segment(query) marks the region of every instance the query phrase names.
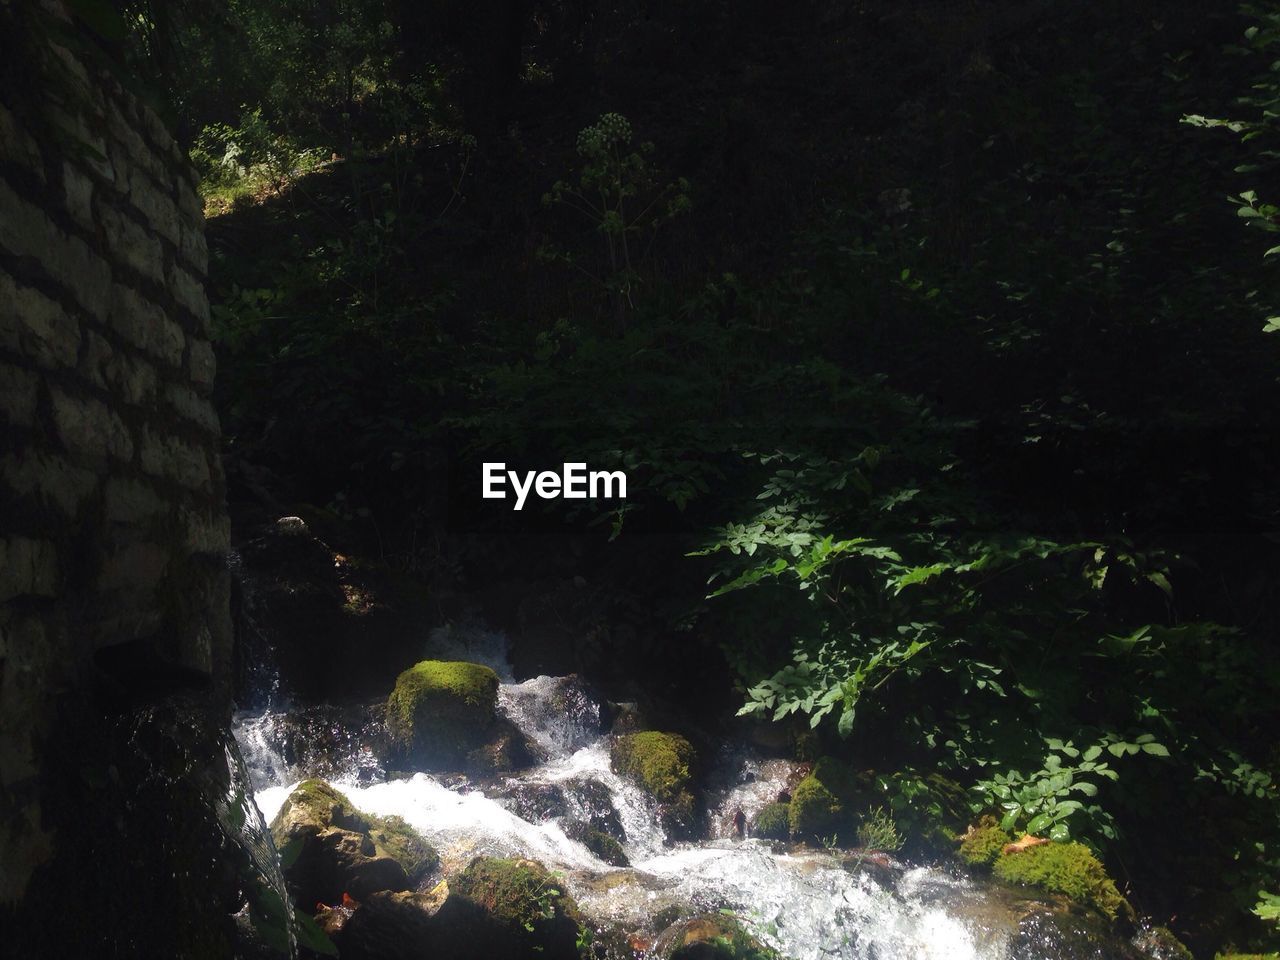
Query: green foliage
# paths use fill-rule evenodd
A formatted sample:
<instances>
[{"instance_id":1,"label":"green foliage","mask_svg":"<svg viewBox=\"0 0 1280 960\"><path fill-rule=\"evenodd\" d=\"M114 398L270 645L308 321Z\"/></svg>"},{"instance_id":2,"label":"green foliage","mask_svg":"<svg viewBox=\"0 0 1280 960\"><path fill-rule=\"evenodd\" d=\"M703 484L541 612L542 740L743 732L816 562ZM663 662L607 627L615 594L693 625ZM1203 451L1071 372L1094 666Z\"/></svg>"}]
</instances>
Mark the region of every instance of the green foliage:
<instances>
[{"instance_id":1,"label":"green foliage","mask_svg":"<svg viewBox=\"0 0 1280 960\"><path fill-rule=\"evenodd\" d=\"M903 847L905 840L899 832L893 818L880 806L869 811L863 816L856 833L858 846L864 850L895 852Z\"/></svg>"},{"instance_id":2,"label":"green foliage","mask_svg":"<svg viewBox=\"0 0 1280 960\"><path fill-rule=\"evenodd\" d=\"M1052 892L1061 893L1079 902L1093 907L1113 921L1124 918L1133 919L1133 910L1120 894L1101 863L1088 848L1078 842L1044 844L1001 856L994 863L994 874L1007 882L1033 885Z\"/></svg>"},{"instance_id":3,"label":"green foliage","mask_svg":"<svg viewBox=\"0 0 1280 960\"><path fill-rule=\"evenodd\" d=\"M1042 769L1029 775L1014 771L979 781L973 788L979 798L974 805L975 812L997 809L1003 814L999 826L1006 831L1019 830L1061 842L1070 839L1074 825L1077 835L1090 834L1104 840L1114 840L1117 834L1113 817L1098 804L1087 804L1078 798L1095 798L1099 792L1098 779L1116 781L1119 775L1101 758L1104 746L1096 743L1081 752L1070 742L1052 740L1047 743L1054 752L1047 755ZM1155 753L1157 748L1167 757L1168 751L1155 742L1151 734L1143 734L1133 748L1152 747L1147 753ZM1110 746L1120 748L1119 756L1129 744L1116 743Z\"/></svg>"},{"instance_id":4,"label":"green foliage","mask_svg":"<svg viewBox=\"0 0 1280 960\"><path fill-rule=\"evenodd\" d=\"M629 120L615 113L608 113L579 133L576 146L582 165L574 184L558 180L543 198L544 205L563 205L586 218L603 239L603 268L591 269L569 251L552 246L542 248L546 258L570 264L609 295L618 324L625 325L627 314L635 309L637 291L643 280L642 270L660 227L689 209L689 183L684 178L665 184L658 183L650 159L654 146L648 141L632 147L633 131Z\"/></svg>"}]
</instances>

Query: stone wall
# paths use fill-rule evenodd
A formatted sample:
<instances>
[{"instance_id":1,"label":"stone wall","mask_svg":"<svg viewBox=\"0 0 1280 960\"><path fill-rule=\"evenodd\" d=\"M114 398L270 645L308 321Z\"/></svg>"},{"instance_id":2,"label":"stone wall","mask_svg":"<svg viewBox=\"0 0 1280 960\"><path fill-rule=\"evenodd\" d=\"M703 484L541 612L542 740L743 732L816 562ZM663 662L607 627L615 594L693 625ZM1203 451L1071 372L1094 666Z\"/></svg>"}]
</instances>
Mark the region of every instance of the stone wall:
<instances>
[{"instance_id":1,"label":"stone wall","mask_svg":"<svg viewBox=\"0 0 1280 960\"><path fill-rule=\"evenodd\" d=\"M225 683L231 653L226 555L229 540L216 413L209 400L214 367L204 283L207 261L201 204L185 157L154 112L125 90L86 48L73 55L37 31L16 29L0 18L0 139L0 903L21 898L33 870L55 853L60 826L42 814L42 786L63 743L68 716L93 717L104 701ZM59 16L57 5L46 5L41 16Z\"/></svg>"}]
</instances>

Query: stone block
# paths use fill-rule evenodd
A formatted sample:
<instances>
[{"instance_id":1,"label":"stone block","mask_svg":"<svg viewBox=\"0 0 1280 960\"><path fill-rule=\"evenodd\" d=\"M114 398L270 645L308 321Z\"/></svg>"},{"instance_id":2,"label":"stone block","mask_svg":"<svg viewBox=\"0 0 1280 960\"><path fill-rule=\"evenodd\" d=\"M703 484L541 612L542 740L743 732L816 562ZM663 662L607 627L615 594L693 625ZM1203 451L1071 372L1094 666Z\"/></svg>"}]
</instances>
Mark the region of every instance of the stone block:
<instances>
[{"instance_id":1,"label":"stone block","mask_svg":"<svg viewBox=\"0 0 1280 960\"><path fill-rule=\"evenodd\" d=\"M0 161L8 162L25 169L36 176L40 183L45 183L45 177L39 145L18 123L12 113L0 104Z\"/></svg>"},{"instance_id":2,"label":"stone block","mask_svg":"<svg viewBox=\"0 0 1280 960\"><path fill-rule=\"evenodd\" d=\"M208 461L204 451L173 436L164 434L150 427L144 427L141 442L141 463L144 472L151 476L170 479L190 489L203 489L209 487L210 479Z\"/></svg>"},{"instance_id":3,"label":"stone block","mask_svg":"<svg viewBox=\"0 0 1280 960\"><path fill-rule=\"evenodd\" d=\"M97 474L71 464L63 456L26 447L0 458L0 481L18 498L34 497L41 505L52 508L69 517L74 517L83 503L95 493L99 482Z\"/></svg>"},{"instance_id":4,"label":"stone block","mask_svg":"<svg viewBox=\"0 0 1280 960\"><path fill-rule=\"evenodd\" d=\"M167 272L168 287L177 302L199 321L198 329L207 334L210 318L210 310L204 286L201 281L175 264L171 264Z\"/></svg>"},{"instance_id":5,"label":"stone block","mask_svg":"<svg viewBox=\"0 0 1280 960\"><path fill-rule=\"evenodd\" d=\"M104 592L124 591L133 594L154 592L166 572L170 558L170 551L160 544L148 542L136 542L119 547L104 560L95 584L98 590Z\"/></svg>"},{"instance_id":6,"label":"stone block","mask_svg":"<svg viewBox=\"0 0 1280 960\"><path fill-rule=\"evenodd\" d=\"M125 477L114 477L107 481L104 497L103 514L106 520L113 523L137 524L148 521L167 512L170 506L150 485L142 481Z\"/></svg>"},{"instance_id":7,"label":"stone block","mask_svg":"<svg viewBox=\"0 0 1280 960\"><path fill-rule=\"evenodd\" d=\"M51 389L54 420L58 435L70 452L91 457L109 457L126 461L132 459L134 446L127 427L117 414L96 398L72 395L56 387Z\"/></svg>"},{"instance_id":8,"label":"stone block","mask_svg":"<svg viewBox=\"0 0 1280 960\"><path fill-rule=\"evenodd\" d=\"M81 361L81 371L89 381L110 392L131 405L143 405L155 396L157 389L157 379L154 367L140 358L115 349L102 337L92 331L86 333L86 346Z\"/></svg>"},{"instance_id":9,"label":"stone block","mask_svg":"<svg viewBox=\"0 0 1280 960\"><path fill-rule=\"evenodd\" d=\"M109 314L111 327L131 344L173 367L181 367L186 336L180 327L166 315L164 311L131 287L118 284L113 287Z\"/></svg>"},{"instance_id":10,"label":"stone block","mask_svg":"<svg viewBox=\"0 0 1280 960\"><path fill-rule=\"evenodd\" d=\"M189 387L181 384L168 383L164 389L165 402L182 417L196 424L207 433L216 436L219 432L219 420L216 412L211 404Z\"/></svg>"},{"instance_id":11,"label":"stone block","mask_svg":"<svg viewBox=\"0 0 1280 960\"><path fill-rule=\"evenodd\" d=\"M206 238L201 224L194 225L183 225L181 231L180 252L189 265L201 276L206 276L208 269L208 254Z\"/></svg>"},{"instance_id":12,"label":"stone block","mask_svg":"<svg viewBox=\"0 0 1280 960\"><path fill-rule=\"evenodd\" d=\"M60 304L34 289L18 283L5 272L0 271L0 345L29 358L42 368L53 369L75 365L80 343L80 327L64 310Z\"/></svg>"},{"instance_id":13,"label":"stone block","mask_svg":"<svg viewBox=\"0 0 1280 960\"><path fill-rule=\"evenodd\" d=\"M52 542L24 537L10 537L0 539L0 603L21 596L52 597L56 595L58 570L56 548Z\"/></svg>"},{"instance_id":14,"label":"stone block","mask_svg":"<svg viewBox=\"0 0 1280 960\"><path fill-rule=\"evenodd\" d=\"M177 210L173 199L163 187L140 169L135 167L131 171L129 177L129 198L134 207L144 215L153 228L176 246L180 241L180 228Z\"/></svg>"},{"instance_id":15,"label":"stone block","mask_svg":"<svg viewBox=\"0 0 1280 960\"><path fill-rule=\"evenodd\" d=\"M111 280L111 272L106 262L100 258L79 238L70 236L53 223L41 209L18 196L5 181L0 180L0 246L17 255L38 259L46 272L75 298L87 310L98 318L103 315Z\"/></svg>"},{"instance_id":16,"label":"stone block","mask_svg":"<svg viewBox=\"0 0 1280 960\"><path fill-rule=\"evenodd\" d=\"M63 192L66 209L73 219L90 230L94 229L92 206L93 183L91 179L71 163L63 162Z\"/></svg>"},{"instance_id":17,"label":"stone block","mask_svg":"<svg viewBox=\"0 0 1280 960\"><path fill-rule=\"evenodd\" d=\"M230 521L225 513L204 511L184 508L180 514L184 537L184 545L191 553L201 553L222 556L230 550Z\"/></svg>"},{"instance_id":18,"label":"stone block","mask_svg":"<svg viewBox=\"0 0 1280 960\"><path fill-rule=\"evenodd\" d=\"M125 266L142 276L158 283L164 283L163 256L160 241L140 224L110 204L98 203L98 219L109 252L115 262Z\"/></svg>"},{"instance_id":19,"label":"stone block","mask_svg":"<svg viewBox=\"0 0 1280 960\"><path fill-rule=\"evenodd\" d=\"M0 361L0 418L14 426L29 427L33 425L36 410L38 381L34 373Z\"/></svg>"},{"instance_id":20,"label":"stone block","mask_svg":"<svg viewBox=\"0 0 1280 960\"><path fill-rule=\"evenodd\" d=\"M213 384L216 370L216 360L214 351L211 344L206 340L198 340L194 339L189 342L188 359L188 370L191 380L198 385L207 387Z\"/></svg>"}]
</instances>

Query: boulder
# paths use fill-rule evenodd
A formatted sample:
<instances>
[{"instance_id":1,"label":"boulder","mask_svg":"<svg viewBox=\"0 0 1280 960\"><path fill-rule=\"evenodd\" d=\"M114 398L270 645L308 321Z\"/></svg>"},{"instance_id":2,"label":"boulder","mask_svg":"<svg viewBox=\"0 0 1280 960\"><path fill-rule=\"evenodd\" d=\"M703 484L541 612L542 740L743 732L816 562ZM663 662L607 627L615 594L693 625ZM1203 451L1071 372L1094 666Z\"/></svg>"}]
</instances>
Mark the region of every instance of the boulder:
<instances>
[{"instance_id":1,"label":"boulder","mask_svg":"<svg viewBox=\"0 0 1280 960\"><path fill-rule=\"evenodd\" d=\"M814 766L811 772L795 787L789 807L789 824L792 837L805 840L825 840L831 837L848 841L854 834L856 799L859 792L855 773L846 765L834 757L822 757Z\"/></svg>"},{"instance_id":2,"label":"boulder","mask_svg":"<svg viewBox=\"0 0 1280 960\"><path fill-rule=\"evenodd\" d=\"M757 814L750 827L750 835L764 839L777 840L784 840L788 838L790 831L790 803L776 802L767 805Z\"/></svg>"},{"instance_id":3,"label":"boulder","mask_svg":"<svg viewBox=\"0 0 1280 960\"><path fill-rule=\"evenodd\" d=\"M487 666L460 661L426 660L400 674L386 705L386 724L393 749L411 768L427 770L458 769L467 764L468 755L489 743L496 719L496 704L499 681L495 672Z\"/></svg>"},{"instance_id":4,"label":"boulder","mask_svg":"<svg viewBox=\"0 0 1280 960\"><path fill-rule=\"evenodd\" d=\"M1029 885L1054 893L1059 893L1077 902L1094 908L1109 920L1132 923L1135 912L1118 890L1102 864L1087 847L1077 842L1045 844L1001 855L995 860L993 869L995 876L1007 882Z\"/></svg>"},{"instance_id":5,"label":"boulder","mask_svg":"<svg viewBox=\"0 0 1280 960\"><path fill-rule=\"evenodd\" d=\"M569 838L582 844L601 860L610 865L624 867L630 866L630 861L620 843L612 836L581 821L573 821L565 826L564 831Z\"/></svg>"},{"instance_id":6,"label":"boulder","mask_svg":"<svg viewBox=\"0 0 1280 960\"><path fill-rule=\"evenodd\" d=\"M779 955L747 932L737 920L724 914L707 914L676 922L660 935L654 945L652 955L663 960L779 960Z\"/></svg>"},{"instance_id":7,"label":"boulder","mask_svg":"<svg viewBox=\"0 0 1280 960\"><path fill-rule=\"evenodd\" d=\"M584 822L593 829L606 834L621 843L627 839L618 810L614 807L610 790L600 781L583 777L566 780L563 785L569 811L575 819Z\"/></svg>"},{"instance_id":8,"label":"boulder","mask_svg":"<svg viewBox=\"0 0 1280 960\"><path fill-rule=\"evenodd\" d=\"M564 790L560 785L522 782L513 782L500 787L493 792L493 796L512 812L522 819L535 824L542 823L566 815L569 811L569 801Z\"/></svg>"},{"instance_id":9,"label":"boulder","mask_svg":"<svg viewBox=\"0 0 1280 960\"><path fill-rule=\"evenodd\" d=\"M479 858L453 879L424 894L405 892L378 892L355 904L349 911L338 908L323 911L316 919L332 938L344 960L478 960L482 958L538 958L542 960L578 960L581 919L575 904L546 869L533 861Z\"/></svg>"},{"instance_id":10,"label":"boulder","mask_svg":"<svg viewBox=\"0 0 1280 960\"><path fill-rule=\"evenodd\" d=\"M344 893L360 901L376 892L408 890L438 866L437 852L399 818L379 818L358 812L346 797L322 780L307 780L289 795L270 827L280 853L285 875L293 901L307 910L315 904L341 904Z\"/></svg>"},{"instance_id":11,"label":"boulder","mask_svg":"<svg viewBox=\"0 0 1280 960\"><path fill-rule=\"evenodd\" d=\"M611 746L611 766L614 772L633 780L658 802L659 818L668 836L674 839L687 839L697 834L699 825L698 806L694 795L692 767L696 759L695 751L686 739L674 733L645 731L616 737Z\"/></svg>"}]
</instances>

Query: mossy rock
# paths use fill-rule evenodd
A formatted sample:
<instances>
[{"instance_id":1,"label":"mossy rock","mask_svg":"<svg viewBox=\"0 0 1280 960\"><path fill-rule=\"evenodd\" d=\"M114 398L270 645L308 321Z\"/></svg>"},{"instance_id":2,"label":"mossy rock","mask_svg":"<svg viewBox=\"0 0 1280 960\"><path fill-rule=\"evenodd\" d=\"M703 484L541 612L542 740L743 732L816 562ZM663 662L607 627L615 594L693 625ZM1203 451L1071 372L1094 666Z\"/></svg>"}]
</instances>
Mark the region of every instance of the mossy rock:
<instances>
[{"instance_id":1,"label":"mossy rock","mask_svg":"<svg viewBox=\"0 0 1280 960\"><path fill-rule=\"evenodd\" d=\"M1150 960L1194 960L1193 955L1171 930L1164 926L1144 927L1133 939L1134 946L1138 948L1142 955Z\"/></svg>"},{"instance_id":2,"label":"mossy rock","mask_svg":"<svg viewBox=\"0 0 1280 960\"><path fill-rule=\"evenodd\" d=\"M317 902L339 902L342 894L365 895L376 890L402 890L417 884L437 867L440 859L434 848L398 817L381 818L359 812L345 795L324 781L314 779L301 782L285 801L270 827L285 866L285 875L297 903L309 907Z\"/></svg>"},{"instance_id":3,"label":"mossy rock","mask_svg":"<svg viewBox=\"0 0 1280 960\"><path fill-rule=\"evenodd\" d=\"M737 920L725 914L708 914L681 921L664 931L657 940L653 954L665 960L779 960L779 955L749 934Z\"/></svg>"},{"instance_id":4,"label":"mossy rock","mask_svg":"<svg viewBox=\"0 0 1280 960\"><path fill-rule=\"evenodd\" d=\"M496 703L499 680L492 668L467 662L426 660L401 673L386 705L386 725L393 747L412 765L431 770L458 767L466 761L467 755L485 744L496 718Z\"/></svg>"},{"instance_id":5,"label":"mossy rock","mask_svg":"<svg viewBox=\"0 0 1280 960\"><path fill-rule=\"evenodd\" d=\"M1008 882L1035 886L1048 891L1062 894L1080 903L1092 906L1109 919L1131 921L1135 918L1132 908L1119 892L1102 864L1086 846L1076 842L1050 843L999 856L994 863L994 872L997 877Z\"/></svg>"},{"instance_id":6,"label":"mossy rock","mask_svg":"<svg viewBox=\"0 0 1280 960\"><path fill-rule=\"evenodd\" d=\"M621 844L612 836L581 821L575 821L565 826L565 833L569 838L582 844L602 861L614 866L625 867L630 866L630 862Z\"/></svg>"},{"instance_id":7,"label":"mossy rock","mask_svg":"<svg viewBox=\"0 0 1280 960\"><path fill-rule=\"evenodd\" d=\"M960 859L971 866L980 867L989 867L1000 857L1003 847L1012 841L1011 835L1000 827L994 817L986 816L968 830L962 839L958 852Z\"/></svg>"},{"instance_id":8,"label":"mossy rock","mask_svg":"<svg viewBox=\"0 0 1280 960\"><path fill-rule=\"evenodd\" d=\"M775 802L764 807L757 815L751 826L751 834L756 837L774 840L784 840L788 838L790 831L790 803Z\"/></svg>"},{"instance_id":9,"label":"mossy rock","mask_svg":"<svg viewBox=\"0 0 1280 960\"><path fill-rule=\"evenodd\" d=\"M695 752L689 742L677 734L646 731L617 737L613 742L611 749L611 762L613 770L632 779L660 802L672 802L689 789L692 779L691 768L695 759Z\"/></svg>"},{"instance_id":10,"label":"mossy rock","mask_svg":"<svg viewBox=\"0 0 1280 960\"><path fill-rule=\"evenodd\" d=\"M367 833L379 854L391 857L403 867L411 884L415 885L435 870L440 862L438 852L400 817L391 816L386 818L370 817L371 825Z\"/></svg>"},{"instance_id":11,"label":"mossy rock","mask_svg":"<svg viewBox=\"0 0 1280 960\"><path fill-rule=\"evenodd\" d=\"M564 885L540 864L527 860L491 858L475 859L461 874L448 882L449 897L440 916L458 935L464 935L472 950L470 956L537 956L551 959L576 957L581 918L576 903L564 890Z\"/></svg>"},{"instance_id":12,"label":"mossy rock","mask_svg":"<svg viewBox=\"0 0 1280 960\"><path fill-rule=\"evenodd\" d=\"M789 826L793 837L806 840L822 840L833 836L847 841L852 838L856 819L854 812L856 800L860 792L856 776L846 764L832 757L824 757L817 762L810 773L795 788L789 808Z\"/></svg>"},{"instance_id":13,"label":"mossy rock","mask_svg":"<svg viewBox=\"0 0 1280 960\"><path fill-rule=\"evenodd\" d=\"M346 796L323 780L309 779L298 784L285 800L271 824L271 830L278 848L282 847L301 831L317 832L332 827L364 833L371 825L371 819L357 810Z\"/></svg>"},{"instance_id":14,"label":"mossy rock","mask_svg":"<svg viewBox=\"0 0 1280 960\"><path fill-rule=\"evenodd\" d=\"M690 838L696 834L698 826L698 808L692 787L696 753L687 740L677 734L651 731L645 731L616 737L611 745L611 765L614 772L627 777L637 783L659 802L659 818L668 835L674 838Z\"/></svg>"}]
</instances>

